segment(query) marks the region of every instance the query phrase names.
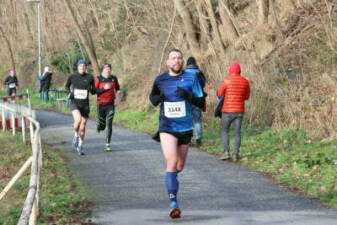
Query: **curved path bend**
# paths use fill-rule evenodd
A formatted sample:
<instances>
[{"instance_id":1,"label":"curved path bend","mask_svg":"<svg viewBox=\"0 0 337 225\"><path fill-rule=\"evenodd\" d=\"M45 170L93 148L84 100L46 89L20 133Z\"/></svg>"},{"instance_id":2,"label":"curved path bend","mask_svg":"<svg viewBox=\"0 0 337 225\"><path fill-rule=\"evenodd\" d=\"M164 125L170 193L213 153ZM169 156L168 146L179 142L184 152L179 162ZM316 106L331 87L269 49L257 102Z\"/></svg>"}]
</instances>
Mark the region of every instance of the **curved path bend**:
<instances>
[{"instance_id":1,"label":"curved path bend","mask_svg":"<svg viewBox=\"0 0 337 225\"><path fill-rule=\"evenodd\" d=\"M114 126L112 141L113 151L107 154L104 150L105 132L99 134L95 133L95 121L88 121L87 130L84 146L85 156L78 156L76 151L70 146L73 135L72 126L72 117L51 112L37 111L37 117L41 124L43 142L51 145L70 158L69 167L72 171L77 174L97 205L93 209L92 222L104 225L160 225L169 224L204 225L337 225L337 210L325 207L319 201L296 194L274 183L259 173L255 172L228 162L224 162L213 156L191 148L185 169L179 176L180 188L178 196L183 217L172 221L168 216L168 199L164 182L165 164L159 144L153 141L149 135L131 131Z\"/></svg>"}]
</instances>

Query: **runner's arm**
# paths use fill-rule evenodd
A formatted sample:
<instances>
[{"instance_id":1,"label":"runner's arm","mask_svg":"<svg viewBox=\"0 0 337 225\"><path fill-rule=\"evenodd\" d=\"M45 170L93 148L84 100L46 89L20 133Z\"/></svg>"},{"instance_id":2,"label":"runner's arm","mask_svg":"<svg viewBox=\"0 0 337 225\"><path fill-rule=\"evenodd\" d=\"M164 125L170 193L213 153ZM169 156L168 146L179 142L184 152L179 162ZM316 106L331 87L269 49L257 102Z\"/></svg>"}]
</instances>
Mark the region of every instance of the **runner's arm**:
<instances>
[{"instance_id":1,"label":"runner's arm","mask_svg":"<svg viewBox=\"0 0 337 225\"><path fill-rule=\"evenodd\" d=\"M165 98L163 93L161 93L160 89L159 89L155 83L154 83L151 93L149 97L150 100L153 105L155 106L159 105L163 100L164 102L164 98Z\"/></svg>"},{"instance_id":2,"label":"runner's arm","mask_svg":"<svg viewBox=\"0 0 337 225\"><path fill-rule=\"evenodd\" d=\"M120 90L120 86L118 80L118 79L119 78L115 77L116 81L115 88L116 91L119 91Z\"/></svg>"},{"instance_id":3,"label":"runner's arm","mask_svg":"<svg viewBox=\"0 0 337 225\"><path fill-rule=\"evenodd\" d=\"M96 91L94 78L92 78L90 82L90 91L92 95L96 94Z\"/></svg>"},{"instance_id":4,"label":"runner's arm","mask_svg":"<svg viewBox=\"0 0 337 225\"><path fill-rule=\"evenodd\" d=\"M8 81L8 77L7 76L3 83L5 85L7 85Z\"/></svg>"},{"instance_id":5,"label":"runner's arm","mask_svg":"<svg viewBox=\"0 0 337 225\"><path fill-rule=\"evenodd\" d=\"M194 96L193 94L190 94L186 91L180 87L177 87L177 97L179 97L189 101L194 105L200 108L204 108L203 107L205 103L205 98L201 93L201 97Z\"/></svg>"},{"instance_id":6,"label":"runner's arm","mask_svg":"<svg viewBox=\"0 0 337 225\"><path fill-rule=\"evenodd\" d=\"M193 84L192 89L192 93L190 103L202 109L204 107L205 103L205 99L206 95L203 92L202 86L201 85L197 79L196 79Z\"/></svg>"},{"instance_id":7,"label":"runner's arm","mask_svg":"<svg viewBox=\"0 0 337 225\"><path fill-rule=\"evenodd\" d=\"M94 80L95 82L96 93L99 94L103 93L105 90L104 88L99 89L99 82L100 84L99 79L97 76Z\"/></svg>"},{"instance_id":8,"label":"runner's arm","mask_svg":"<svg viewBox=\"0 0 337 225\"><path fill-rule=\"evenodd\" d=\"M250 97L250 86L248 81L248 87L247 85L246 93L245 100L248 100Z\"/></svg>"},{"instance_id":9,"label":"runner's arm","mask_svg":"<svg viewBox=\"0 0 337 225\"><path fill-rule=\"evenodd\" d=\"M66 86L65 84L65 89L67 93L67 94L71 93L70 89L71 83L72 85L71 79L72 81L72 76L70 76L67 81Z\"/></svg>"}]
</instances>

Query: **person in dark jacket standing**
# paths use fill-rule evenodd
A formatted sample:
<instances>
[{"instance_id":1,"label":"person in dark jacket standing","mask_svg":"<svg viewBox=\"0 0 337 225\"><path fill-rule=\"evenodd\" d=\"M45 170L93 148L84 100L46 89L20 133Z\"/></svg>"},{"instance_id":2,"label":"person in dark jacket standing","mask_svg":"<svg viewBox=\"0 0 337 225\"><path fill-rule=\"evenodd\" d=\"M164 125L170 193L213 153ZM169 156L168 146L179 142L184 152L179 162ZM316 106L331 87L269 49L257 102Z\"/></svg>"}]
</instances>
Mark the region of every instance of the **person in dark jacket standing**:
<instances>
[{"instance_id":1,"label":"person in dark jacket standing","mask_svg":"<svg viewBox=\"0 0 337 225\"><path fill-rule=\"evenodd\" d=\"M84 155L83 148L82 144L83 144L85 133L85 129L87 121L89 117L90 110L89 103L89 92L92 94L96 94L96 90L94 82L94 77L90 74L86 73L87 63L84 59L80 59L77 64L78 71L74 74L69 77L67 82L65 88L68 94L68 98L71 100L70 107L74 120L74 136L72 144L76 149L79 155Z\"/></svg>"},{"instance_id":2,"label":"person in dark jacket standing","mask_svg":"<svg viewBox=\"0 0 337 225\"><path fill-rule=\"evenodd\" d=\"M192 111L194 126L196 144L199 146L202 144L202 112L204 107L201 108L197 106L193 105L192 106ZM194 73L196 76L202 89L203 93L205 97L207 96L205 92L204 93L204 88L206 84L206 79L203 73L198 67L195 58L192 56L188 58L186 65L185 71L188 72Z\"/></svg>"},{"instance_id":3,"label":"person in dark jacket standing","mask_svg":"<svg viewBox=\"0 0 337 225\"><path fill-rule=\"evenodd\" d=\"M40 87L40 91L42 95L43 93L46 102L50 101L49 100L49 92L51 81L52 76L52 72L50 71L48 66L47 65L44 69L44 71L43 75L39 77L40 81L40 82L44 82L42 84L44 84ZM41 83L39 84L41 85Z\"/></svg>"},{"instance_id":4,"label":"person in dark jacket standing","mask_svg":"<svg viewBox=\"0 0 337 225\"><path fill-rule=\"evenodd\" d=\"M222 115L221 119L222 129L222 138L224 147L224 151L221 157L222 160L226 160L230 158L229 153L229 129L231 124L234 123L234 136L235 140L234 145L234 149L232 155L232 159L234 162L238 161L241 141L241 126L245 110L245 101L249 99L250 95L250 86L248 80L241 76L241 69L239 63L235 62L231 64L229 70L228 75L222 83L217 95L219 98L223 95L225 96L222 108Z\"/></svg>"},{"instance_id":5,"label":"person in dark jacket standing","mask_svg":"<svg viewBox=\"0 0 337 225\"><path fill-rule=\"evenodd\" d=\"M15 96L16 94L16 87L18 87L18 79L17 79L15 70L10 70L10 75L4 80L3 84L7 86L7 95L10 96Z\"/></svg>"}]
</instances>

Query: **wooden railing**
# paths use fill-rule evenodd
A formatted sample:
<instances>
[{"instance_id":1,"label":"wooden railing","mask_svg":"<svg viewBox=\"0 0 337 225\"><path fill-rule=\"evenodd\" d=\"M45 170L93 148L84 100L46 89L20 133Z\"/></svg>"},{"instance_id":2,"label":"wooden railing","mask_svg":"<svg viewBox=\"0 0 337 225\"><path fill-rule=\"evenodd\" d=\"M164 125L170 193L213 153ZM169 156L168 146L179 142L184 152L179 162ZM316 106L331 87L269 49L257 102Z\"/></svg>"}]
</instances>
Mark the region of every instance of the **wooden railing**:
<instances>
[{"instance_id":1,"label":"wooden railing","mask_svg":"<svg viewBox=\"0 0 337 225\"><path fill-rule=\"evenodd\" d=\"M29 124L31 147L32 145L32 155L24 164L21 168L15 175L0 194L0 201L10 190L16 182L24 173L31 166L31 171L30 178L29 187L27 195L20 218L17 225L37 225L37 218L39 214L40 184L40 173L42 166L42 151L41 147L40 126L39 122L34 119L32 111L29 106L29 108L23 106L17 107L17 105L0 103L0 108L2 112L2 117L3 130L6 131L5 120L5 114L10 114L13 126L12 127L12 132L14 136L16 132L15 121L15 115L20 115L21 119L22 138L24 143L26 143L26 122L30 123Z\"/></svg>"}]
</instances>

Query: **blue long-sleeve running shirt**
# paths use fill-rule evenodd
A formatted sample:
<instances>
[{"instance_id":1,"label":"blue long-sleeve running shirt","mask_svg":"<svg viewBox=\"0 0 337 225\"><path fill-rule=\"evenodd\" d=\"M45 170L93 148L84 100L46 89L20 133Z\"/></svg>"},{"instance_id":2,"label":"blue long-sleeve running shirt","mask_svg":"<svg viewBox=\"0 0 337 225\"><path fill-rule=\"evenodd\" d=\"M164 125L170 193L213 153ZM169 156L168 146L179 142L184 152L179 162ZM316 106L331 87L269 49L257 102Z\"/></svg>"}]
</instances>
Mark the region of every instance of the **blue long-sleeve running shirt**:
<instances>
[{"instance_id":1,"label":"blue long-sleeve running shirt","mask_svg":"<svg viewBox=\"0 0 337 225\"><path fill-rule=\"evenodd\" d=\"M183 132L193 130L192 109L190 101L177 97L177 87L181 88L188 93L193 95L194 97L199 98L203 97L203 93L197 78L194 73L183 71L183 73L177 76L170 76L167 72L160 75L156 78L153 87L151 94L152 96L157 95L164 94L164 102L160 106L159 127L159 131L174 132Z\"/></svg>"}]
</instances>

